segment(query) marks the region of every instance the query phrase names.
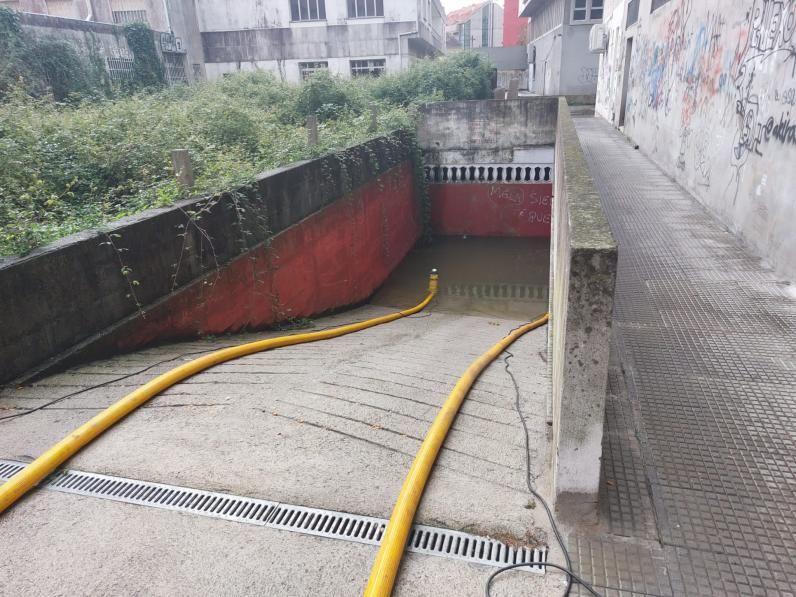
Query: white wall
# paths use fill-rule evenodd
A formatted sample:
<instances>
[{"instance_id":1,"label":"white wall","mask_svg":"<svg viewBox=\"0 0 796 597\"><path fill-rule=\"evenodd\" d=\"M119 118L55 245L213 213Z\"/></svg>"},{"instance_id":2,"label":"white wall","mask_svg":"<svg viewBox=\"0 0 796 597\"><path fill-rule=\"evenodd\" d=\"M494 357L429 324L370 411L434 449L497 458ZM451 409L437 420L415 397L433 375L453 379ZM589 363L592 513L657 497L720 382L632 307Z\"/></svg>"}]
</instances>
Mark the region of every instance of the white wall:
<instances>
[{"instance_id":1,"label":"white wall","mask_svg":"<svg viewBox=\"0 0 796 597\"><path fill-rule=\"evenodd\" d=\"M589 34L593 23L580 24L571 22L572 5L570 0L551 0L539 6L539 12L532 23L532 35L539 35L529 43L529 58L535 47L535 61L531 65L532 78L530 85L532 93L543 95L595 96L599 63L599 55L589 52Z\"/></svg>"},{"instance_id":2,"label":"white wall","mask_svg":"<svg viewBox=\"0 0 796 597\"><path fill-rule=\"evenodd\" d=\"M252 71L261 70L273 73L277 77L285 81L296 84L301 82L299 67L299 62L308 62L314 60L310 58L298 60L271 60L240 62L206 63L207 79L216 79L227 73L241 71ZM318 58L329 63L329 72L348 78L350 77L350 58ZM385 58L387 73L397 73L401 68L399 55L373 56L371 58ZM405 66L409 66L409 58L405 57ZM365 57L357 57L354 59L365 59Z\"/></svg>"},{"instance_id":3,"label":"white wall","mask_svg":"<svg viewBox=\"0 0 796 597\"><path fill-rule=\"evenodd\" d=\"M672 0L650 15L650 0L641 0L640 21L624 33L621 29L623 5L619 0L612 0L610 51L602 58L597 112L617 124L621 101L623 51L628 35L633 41L625 133L720 218L787 279L796 280L796 88L796 0Z\"/></svg>"},{"instance_id":4,"label":"white wall","mask_svg":"<svg viewBox=\"0 0 796 597\"><path fill-rule=\"evenodd\" d=\"M274 27L289 27L291 17L289 0L196 0L200 31L222 31ZM418 1L398 0L384 0L384 18L366 19L372 22L412 21L417 20L419 5ZM346 0L326 0L326 22L330 25L340 25L356 19L348 19ZM418 0L426 6L431 0Z\"/></svg>"}]
</instances>

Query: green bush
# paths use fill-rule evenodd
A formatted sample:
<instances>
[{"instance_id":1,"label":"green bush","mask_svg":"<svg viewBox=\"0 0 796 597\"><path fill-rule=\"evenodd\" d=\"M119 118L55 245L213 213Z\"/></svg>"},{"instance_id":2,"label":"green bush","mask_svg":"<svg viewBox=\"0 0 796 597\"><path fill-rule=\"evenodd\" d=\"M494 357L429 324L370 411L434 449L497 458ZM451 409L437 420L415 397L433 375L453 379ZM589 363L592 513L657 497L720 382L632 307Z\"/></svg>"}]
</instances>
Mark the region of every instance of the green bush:
<instances>
[{"instance_id":1,"label":"green bush","mask_svg":"<svg viewBox=\"0 0 796 597\"><path fill-rule=\"evenodd\" d=\"M296 113L303 118L313 114L322 120L338 117L348 111L358 111L360 106L353 83L343 80L324 71L317 71L301 86L295 105Z\"/></svg>"},{"instance_id":2,"label":"green bush","mask_svg":"<svg viewBox=\"0 0 796 597\"><path fill-rule=\"evenodd\" d=\"M476 53L459 52L439 59L426 59L416 62L413 67L394 76L376 79L373 84L373 94L378 98L393 104L406 105L413 103L429 101L442 101L485 99L491 97L491 65L482 57Z\"/></svg>"},{"instance_id":3,"label":"green bush","mask_svg":"<svg viewBox=\"0 0 796 597\"><path fill-rule=\"evenodd\" d=\"M20 254L70 233L107 224L115 219L193 195L208 195L237 188L253 180L258 172L347 147L374 135L401 129L414 130L417 103L425 99L473 99L488 96L489 81L488 66L477 57L464 55L424 62L395 77L348 81L320 72L301 86L290 86L263 72L232 75L216 82L156 90L109 98L70 95L70 103L55 103L50 96L33 93L28 85L7 85L0 109L0 237L0 255ZM174 180L170 156L174 148L187 148L193 157L195 188L183 189ZM308 114L318 114L320 145L308 146L304 122ZM371 107L378 110L378 131L371 131ZM68 80L58 80L60 92L70 94ZM0 45L12 46L8 39L0 37Z\"/></svg>"}]
</instances>

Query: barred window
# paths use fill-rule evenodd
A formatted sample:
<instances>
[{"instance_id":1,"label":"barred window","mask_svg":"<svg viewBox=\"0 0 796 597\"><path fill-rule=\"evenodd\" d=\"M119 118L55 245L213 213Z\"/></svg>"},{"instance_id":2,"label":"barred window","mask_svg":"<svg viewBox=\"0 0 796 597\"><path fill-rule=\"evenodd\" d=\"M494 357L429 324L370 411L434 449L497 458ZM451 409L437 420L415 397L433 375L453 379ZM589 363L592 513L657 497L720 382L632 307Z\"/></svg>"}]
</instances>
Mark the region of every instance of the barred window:
<instances>
[{"instance_id":1,"label":"barred window","mask_svg":"<svg viewBox=\"0 0 796 597\"><path fill-rule=\"evenodd\" d=\"M348 0L348 14L349 18L378 17L384 16L384 5L383 0Z\"/></svg>"},{"instance_id":2,"label":"barred window","mask_svg":"<svg viewBox=\"0 0 796 597\"><path fill-rule=\"evenodd\" d=\"M120 11L113 11L112 15L114 23L119 24L142 23L149 24L146 10L124 10Z\"/></svg>"},{"instance_id":3,"label":"barred window","mask_svg":"<svg viewBox=\"0 0 796 597\"><path fill-rule=\"evenodd\" d=\"M294 21L326 20L325 0L291 0L290 4L291 8L291 19Z\"/></svg>"},{"instance_id":4,"label":"barred window","mask_svg":"<svg viewBox=\"0 0 796 597\"><path fill-rule=\"evenodd\" d=\"M107 59L108 71L111 81L119 82L132 81L134 77L134 61L132 58L108 57Z\"/></svg>"},{"instance_id":5,"label":"barred window","mask_svg":"<svg viewBox=\"0 0 796 597\"><path fill-rule=\"evenodd\" d=\"M181 53L165 52L162 53L165 69L166 80L172 85L180 83L187 83L187 77L185 67L185 55Z\"/></svg>"},{"instance_id":6,"label":"barred window","mask_svg":"<svg viewBox=\"0 0 796 597\"><path fill-rule=\"evenodd\" d=\"M352 77L371 76L377 77L385 73L386 65L386 59L366 59L364 60L352 60L350 63Z\"/></svg>"},{"instance_id":7,"label":"barred window","mask_svg":"<svg viewBox=\"0 0 796 597\"><path fill-rule=\"evenodd\" d=\"M299 62L299 69L301 78L304 82L306 80L316 72L323 70L328 70L328 62L324 61L317 61L315 62Z\"/></svg>"}]
</instances>

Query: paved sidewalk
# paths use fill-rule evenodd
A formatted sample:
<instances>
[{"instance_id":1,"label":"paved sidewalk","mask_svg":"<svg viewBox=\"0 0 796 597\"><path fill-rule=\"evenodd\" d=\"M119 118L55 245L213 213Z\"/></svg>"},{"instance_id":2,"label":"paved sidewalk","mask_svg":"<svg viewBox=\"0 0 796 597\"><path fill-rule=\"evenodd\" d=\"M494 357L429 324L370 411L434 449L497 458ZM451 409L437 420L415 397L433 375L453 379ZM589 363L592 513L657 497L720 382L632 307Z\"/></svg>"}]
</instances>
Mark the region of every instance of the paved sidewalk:
<instances>
[{"instance_id":1,"label":"paved sidewalk","mask_svg":"<svg viewBox=\"0 0 796 597\"><path fill-rule=\"evenodd\" d=\"M570 538L581 572L596 583L625 590L600 592L607 595L786 595L796 595L796 300L786 284L781 282L711 215L604 120L580 116L575 123L620 250L615 317L615 364L611 370L607 408L602 499L605 508L601 527L593 535Z\"/></svg>"}]
</instances>

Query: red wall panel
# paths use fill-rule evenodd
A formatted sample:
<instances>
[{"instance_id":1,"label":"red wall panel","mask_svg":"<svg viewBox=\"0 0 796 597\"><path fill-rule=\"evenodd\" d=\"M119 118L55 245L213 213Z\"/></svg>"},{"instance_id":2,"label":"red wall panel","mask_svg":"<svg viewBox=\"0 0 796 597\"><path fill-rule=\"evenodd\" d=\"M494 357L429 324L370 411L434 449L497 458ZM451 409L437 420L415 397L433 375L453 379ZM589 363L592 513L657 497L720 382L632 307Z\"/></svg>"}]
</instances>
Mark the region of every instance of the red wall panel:
<instances>
[{"instance_id":1,"label":"red wall panel","mask_svg":"<svg viewBox=\"0 0 796 597\"><path fill-rule=\"evenodd\" d=\"M550 237L551 208L553 189L551 184L459 183L455 184L429 184L432 204L432 227L435 234L445 235L501 236L512 237Z\"/></svg>"},{"instance_id":2,"label":"red wall panel","mask_svg":"<svg viewBox=\"0 0 796 597\"><path fill-rule=\"evenodd\" d=\"M149 310L146 315L127 322L110 334L105 343L109 350L132 350L149 344L210 334L220 334L265 326L284 320L310 316L362 301L371 295L401 261L420 236L421 228L412 162L404 163L275 236L269 246L261 245L204 278L170 295Z\"/></svg>"}]
</instances>

